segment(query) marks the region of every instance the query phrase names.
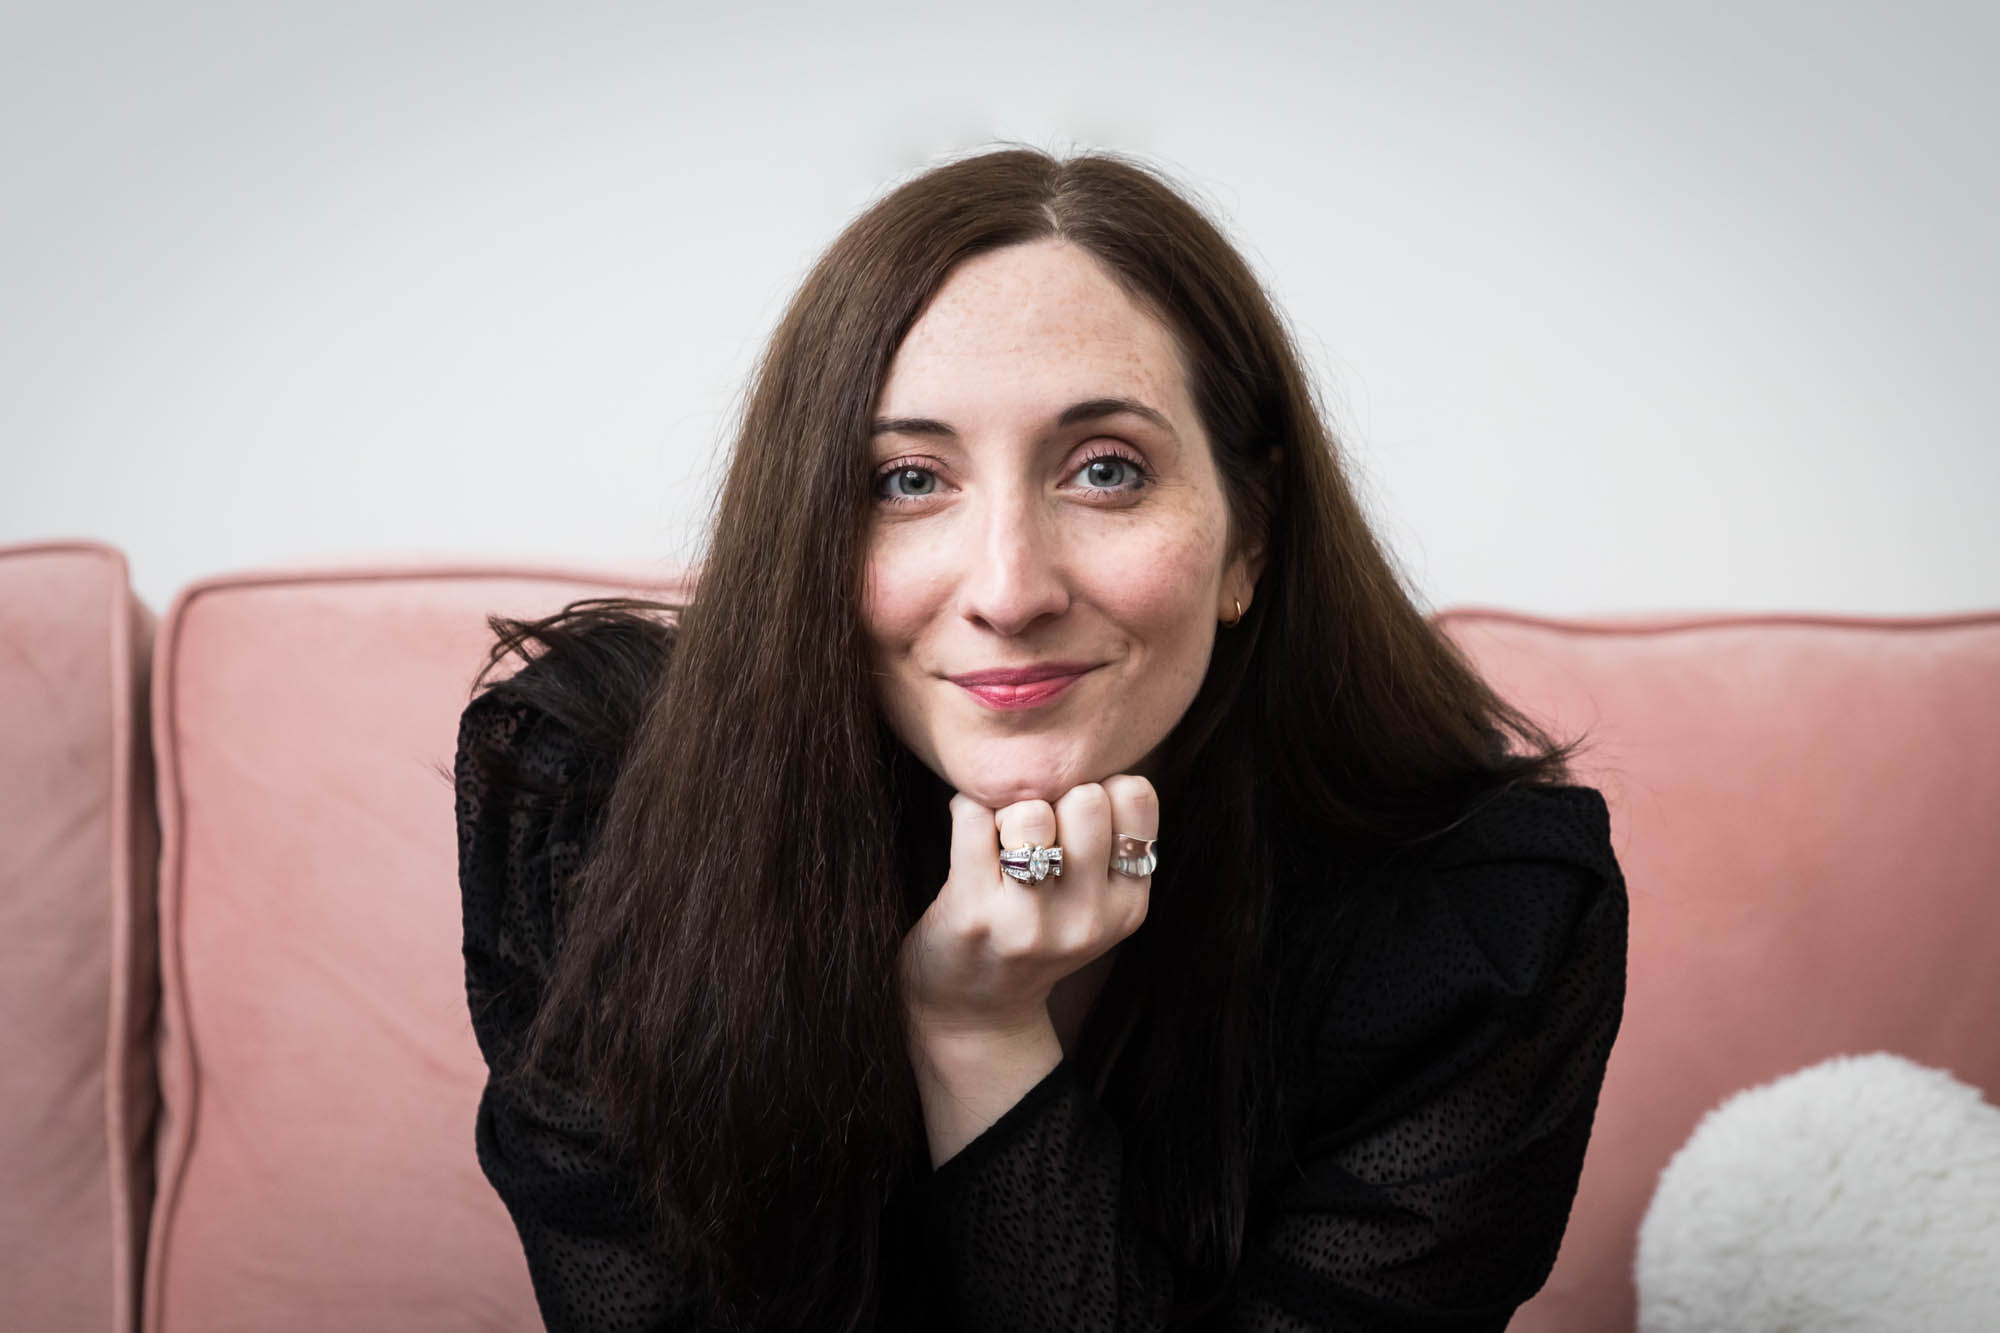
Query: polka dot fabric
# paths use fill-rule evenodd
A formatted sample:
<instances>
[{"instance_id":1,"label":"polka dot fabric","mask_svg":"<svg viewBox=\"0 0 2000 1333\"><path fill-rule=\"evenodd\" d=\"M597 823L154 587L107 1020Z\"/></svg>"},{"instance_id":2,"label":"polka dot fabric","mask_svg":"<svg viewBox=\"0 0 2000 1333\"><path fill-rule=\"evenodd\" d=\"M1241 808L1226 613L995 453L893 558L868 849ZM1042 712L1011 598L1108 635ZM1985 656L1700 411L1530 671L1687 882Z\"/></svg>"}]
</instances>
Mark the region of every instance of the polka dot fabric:
<instances>
[{"instance_id":1,"label":"polka dot fabric","mask_svg":"<svg viewBox=\"0 0 2000 1333\"><path fill-rule=\"evenodd\" d=\"M1442 835L1348 880L1345 913L1295 885L1283 939L1271 945L1273 984L1300 998L1288 1042L1294 1155L1259 1167L1243 1268L1231 1296L1205 1326L1241 1330L1499 1330L1548 1275L1568 1216L1624 992L1626 901L1601 797L1585 788L1504 791ZM1132 1330L1170 1327L1176 1289L1172 1263L1123 1206L1121 1129L1067 1060L962 1152L888 1204L882 1235L882 1328L986 1330ZM476 699L462 717L457 776L467 986L475 1030L491 1069L510 1069L552 959L554 905L585 847L607 772L557 724L499 688ZM549 1330L676 1330L706 1327L674 1267L648 1245L630 1165L604 1149L600 1119L562 1088L519 1091L491 1080L475 1132L481 1165L516 1222Z\"/></svg>"},{"instance_id":2,"label":"polka dot fabric","mask_svg":"<svg viewBox=\"0 0 2000 1333\"><path fill-rule=\"evenodd\" d=\"M513 1069L554 954L553 919L562 886L579 863L591 815L575 798L541 792L572 790L587 773L587 760L557 723L495 692L474 701L461 718L456 783L468 998L474 1031L491 1071ZM647 1215L635 1200L636 1169L606 1149L603 1121L587 1104L561 1088L505 1086L491 1077L480 1102L475 1131L479 1164L504 1200L519 1232L545 1325L553 1333L585 1330L621 1333L688 1328L685 1287L668 1261L644 1240Z\"/></svg>"},{"instance_id":3,"label":"polka dot fabric","mask_svg":"<svg viewBox=\"0 0 2000 1333\"><path fill-rule=\"evenodd\" d=\"M1340 919L1308 907L1273 966L1304 971L1290 981L1311 1000L1297 1016L1291 1071L1302 1160L1267 1164L1237 1293L1213 1327L1248 1330L1499 1330L1548 1275L1566 1224L1605 1066L1623 1007L1626 904L1601 797L1585 788L1506 791L1417 856L1378 867L1350 886L1360 909ZM962 1329L1147 1329L1169 1327L1174 1275L1141 1228L1119 1209L1120 1133L1066 1063L932 1179ZM1331 956L1347 960L1333 976L1314 975L1315 963Z\"/></svg>"}]
</instances>

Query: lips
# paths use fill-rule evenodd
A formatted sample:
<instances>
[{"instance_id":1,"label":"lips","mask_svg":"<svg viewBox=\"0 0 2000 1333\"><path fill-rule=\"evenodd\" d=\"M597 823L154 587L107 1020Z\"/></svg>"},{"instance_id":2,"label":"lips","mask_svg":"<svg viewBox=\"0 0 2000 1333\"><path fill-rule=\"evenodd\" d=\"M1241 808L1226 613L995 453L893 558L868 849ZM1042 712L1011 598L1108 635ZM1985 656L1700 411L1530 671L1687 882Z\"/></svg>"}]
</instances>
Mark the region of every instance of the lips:
<instances>
[{"instance_id":1,"label":"lips","mask_svg":"<svg viewBox=\"0 0 2000 1333\"><path fill-rule=\"evenodd\" d=\"M962 686L1011 685L1023 685L1065 677L1073 677L1092 669L1092 664L1077 662L1054 662L1015 668L996 669L953 675L947 678Z\"/></svg>"},{"instance_id":2,"label":"lips","mask_svg":"<svg viewBox=\"0 0 2000 1333\"><path fill-rule=\"evenodd\" d=\"M993 669L947 677L988 707L1003 710L1030 708L1050 701L1063 693L1079 678L1095 667L1088 663L1045 663L1026 667Z\"/></svg>"}]
</instances>

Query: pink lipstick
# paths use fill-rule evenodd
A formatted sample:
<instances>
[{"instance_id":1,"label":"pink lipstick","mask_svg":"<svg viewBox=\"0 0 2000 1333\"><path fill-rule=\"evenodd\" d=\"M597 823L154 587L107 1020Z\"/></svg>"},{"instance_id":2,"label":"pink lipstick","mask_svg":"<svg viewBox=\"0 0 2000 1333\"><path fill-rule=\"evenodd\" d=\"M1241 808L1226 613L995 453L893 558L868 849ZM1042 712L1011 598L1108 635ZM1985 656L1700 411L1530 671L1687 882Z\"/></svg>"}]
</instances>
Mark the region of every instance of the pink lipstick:
<instances>
[{"instance_id":1,"label":"pink lipstick","mask_svg":"<svg viewBox=\"0 0 2000 1333\"><path fill-rule=\"evenodd\" d=\"M1031 667L973 672L949 677L952 681L988 707L1003 711L1027 709L1049 702L1063 693L1093 666L1081 663L1049 663Z\"/></svg>"}]
</instances>

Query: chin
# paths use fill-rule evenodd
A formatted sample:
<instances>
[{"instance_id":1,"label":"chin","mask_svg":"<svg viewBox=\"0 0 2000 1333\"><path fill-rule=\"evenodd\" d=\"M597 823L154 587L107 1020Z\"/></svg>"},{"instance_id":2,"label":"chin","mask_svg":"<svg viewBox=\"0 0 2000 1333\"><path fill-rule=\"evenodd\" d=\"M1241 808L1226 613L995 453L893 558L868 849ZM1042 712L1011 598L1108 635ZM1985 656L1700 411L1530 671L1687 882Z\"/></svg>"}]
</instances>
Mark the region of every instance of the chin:
<instances>
[{"instance_id":1,"label":"chin","mask_svg":"<svg viewBox=\"0 0 2000 1333\"><path fill-rule=\"evenodd\" d=\"M1013 746L1001 746L998 753L977 752L947 757L942 776L955 790L994 810L1021 801L1040 800L1053 804L1074 787L1129 770L1118 765L1115 757L1091 750L1037 748L1025 753Z\"/></svg>"},{"instance_id":2,"label":"chin","mask_svg":"<svg viewBox=\"0 0 2000 1333\"><path fill-rule=\"evenodd\" d=\"M1032 800L1046 801L1052 805L1078 783L1059 780L1037 780L1025 777L953 783L956 790L990 809L997 810L1009 805Z\"/></svg>"}]
</instances>

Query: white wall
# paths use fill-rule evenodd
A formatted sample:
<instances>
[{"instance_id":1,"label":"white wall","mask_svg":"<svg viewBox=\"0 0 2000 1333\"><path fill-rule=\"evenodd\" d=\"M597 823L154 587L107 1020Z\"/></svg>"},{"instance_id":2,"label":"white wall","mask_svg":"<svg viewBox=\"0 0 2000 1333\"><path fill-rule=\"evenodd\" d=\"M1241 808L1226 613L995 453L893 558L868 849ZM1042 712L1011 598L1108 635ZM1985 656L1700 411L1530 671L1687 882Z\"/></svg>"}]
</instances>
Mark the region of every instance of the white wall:
<instances>
[{"instance_id":1,"label":"white wall","mask_svg":"<svg viewBox=\"0 0 2000 1333\"><path fill-rule=\"evenodd\" d=\"M248 565L370 550L679 559L692 557L741 379L791 287L841 224L892 179L995 138L1141 152L1205 193L1261 268L1302 335L1388 535L1429 603L1480 601L1559 611L1708 607L1928 611L2000 604L2000 374L2000 134L1994 5L1271 4L1225 19L1219 7L1070 3L797 5L547 3L95 4L63 0L0 18L0 540L88 534L122 545L156 608L190 577Z\"/></svg>"}]
</instances>

